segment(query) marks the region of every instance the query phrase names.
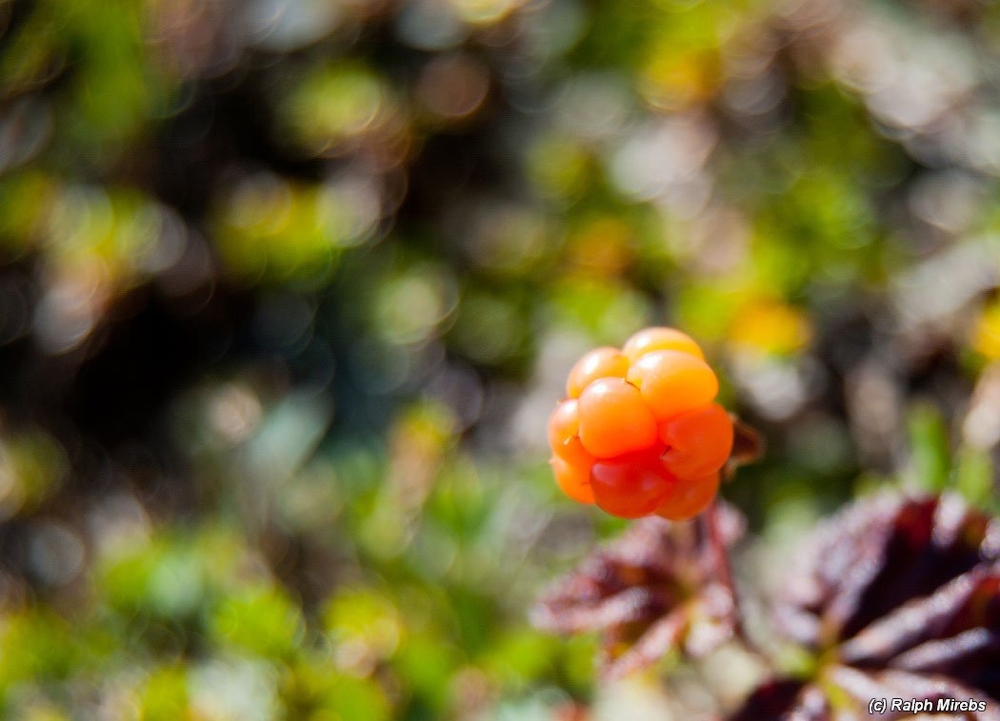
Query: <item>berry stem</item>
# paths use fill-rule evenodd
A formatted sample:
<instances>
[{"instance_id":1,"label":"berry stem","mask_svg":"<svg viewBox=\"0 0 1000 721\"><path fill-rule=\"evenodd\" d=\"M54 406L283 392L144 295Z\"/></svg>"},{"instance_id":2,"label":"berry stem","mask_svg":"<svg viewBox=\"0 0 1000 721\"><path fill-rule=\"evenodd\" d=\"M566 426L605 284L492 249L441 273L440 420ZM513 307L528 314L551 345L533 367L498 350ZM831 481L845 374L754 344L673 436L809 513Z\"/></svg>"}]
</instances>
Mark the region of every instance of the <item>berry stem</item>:
<instances>
[{"instance_id":1,"label":"berry stem","mask_svg":"<svg viewBox=\"0 0 1000 721\"><path fill-rule=\"evenodd\" d=\"M715 557L714 561L719 580L729 593L733 604L734 624L734 634L747 648L756 650L756 646L749 639L745 629L737 591L732 572L728 551L721 531L719 517L720 510L719 500L715 499L704 514L700 517L704 524L709 545Z\"/></svg>"},{"instance_id":2,"label":"berry stem","mask_svg":"<svg viewBox=\"0 0 1000 721\"><path fill-rule=\"evenodd\" d=\"M699 519L702 523L713 555L718 578L730 595L733 607L734 627L734 635L746 651L754 655L771 674L777 671L774 660L761 646L754 642L747 632L728 552L720 524L720 505L717 497Z\"/></svg>"}]
</instances>

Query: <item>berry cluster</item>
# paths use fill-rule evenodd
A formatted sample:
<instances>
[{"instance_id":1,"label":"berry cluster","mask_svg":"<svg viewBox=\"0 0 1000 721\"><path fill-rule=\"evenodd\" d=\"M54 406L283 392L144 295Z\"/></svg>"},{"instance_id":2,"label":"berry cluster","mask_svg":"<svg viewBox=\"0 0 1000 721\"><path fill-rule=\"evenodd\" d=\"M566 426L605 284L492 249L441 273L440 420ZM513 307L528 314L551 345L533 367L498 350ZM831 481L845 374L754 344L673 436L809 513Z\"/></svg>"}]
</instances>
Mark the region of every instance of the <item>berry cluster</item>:
<instances>
[{"instance_id":1,"label":"berry cluster","mask_svg":"<svg viewBox=\"0 0 1000 721\"><path fill-rule=\"evenodd\" d=\"M606 346L588 352L571 369L566 388L568 398L559 403L549 420L548 435L553 454L550 462L558 485L570 498L585 503L594 503L610 514L627 519L655 514L675 521L691 518L705 510L717 493L721 469L731 453L734 429L729 415L714 401L719 383L698 345L688 336L672 328L656 327L643 330L631 337L620 350Z\"/></svg>"}]
</instances>

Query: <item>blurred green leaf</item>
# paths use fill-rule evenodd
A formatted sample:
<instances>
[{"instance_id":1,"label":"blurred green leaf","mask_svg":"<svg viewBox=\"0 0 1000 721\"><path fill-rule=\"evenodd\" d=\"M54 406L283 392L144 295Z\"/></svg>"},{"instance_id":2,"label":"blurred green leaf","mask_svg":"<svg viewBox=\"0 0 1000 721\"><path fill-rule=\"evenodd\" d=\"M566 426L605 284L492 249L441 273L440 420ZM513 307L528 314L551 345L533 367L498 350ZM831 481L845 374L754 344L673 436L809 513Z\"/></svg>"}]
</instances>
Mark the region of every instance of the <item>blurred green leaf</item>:
<instances>
[{"instance_id":1,"label":"blurred green leaf","mask_svg":"<svg viewBox=\"0 0 1000 721\"><path fill-rule=\"evenodd\" d=\"M209 623L209 633L223 645L231 645L266 658L282 658L293 654L302 635L303 628L297 604L278 588L247 588L222 600L212 613Z\"/></svg>"},{"instance_id":2,"label":"blurred green leaf","mask_svg":"<svg viewBox=\"0 0 1000 721\"><path fill-rule=\"evenodd\" d=\"M926 491L939 492L945 489L949 482L952 458L949 435L940 411L929 403L920 403L913 406L908 414L907 423L911 447L912 470L909 477L918 487Z\"/></svg>"}]
</instances>

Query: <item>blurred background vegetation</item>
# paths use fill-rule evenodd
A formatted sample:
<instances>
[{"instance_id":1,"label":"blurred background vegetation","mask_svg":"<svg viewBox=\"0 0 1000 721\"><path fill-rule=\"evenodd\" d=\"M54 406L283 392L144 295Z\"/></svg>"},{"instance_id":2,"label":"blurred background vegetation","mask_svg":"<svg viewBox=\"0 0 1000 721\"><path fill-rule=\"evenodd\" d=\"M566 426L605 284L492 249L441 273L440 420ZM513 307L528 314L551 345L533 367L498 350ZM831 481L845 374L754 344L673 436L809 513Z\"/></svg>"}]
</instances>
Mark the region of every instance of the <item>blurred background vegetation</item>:
<instances>
[{"instance_id":1,"label":"blurred background vegetation","mask_svg":"<svg viewBox=\"0 0 1000 721\"><path fill-rule=\"evenodd\" d=\"M750 516L760 546L776 554L846 499L882 486L954 487L989 507L1000 428L1000 96L1000 9L979 0L848 1L826 0L0 0L0 716L21 719L617 719L669 705L670 691L655 683L603 691L593 680L593 640L553 638L529 628L525 611L542 586L623 525L559 496L546 465L544 424L574 359L595 344L617 344L646 324L676 324L701 341L724 381L723 401L766 435L769 455L723 491Z\"/></svg>"}]
</instances>

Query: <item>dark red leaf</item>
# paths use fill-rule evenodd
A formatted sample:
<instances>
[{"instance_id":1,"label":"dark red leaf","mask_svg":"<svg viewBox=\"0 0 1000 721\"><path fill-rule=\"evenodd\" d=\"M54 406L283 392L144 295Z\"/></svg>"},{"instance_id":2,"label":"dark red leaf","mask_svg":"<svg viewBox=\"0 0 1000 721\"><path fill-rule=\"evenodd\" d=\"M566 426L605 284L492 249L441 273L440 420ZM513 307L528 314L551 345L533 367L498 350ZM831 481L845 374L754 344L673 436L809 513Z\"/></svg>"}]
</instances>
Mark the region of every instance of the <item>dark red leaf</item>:
<instances>
[{"instance_id":1,"label":"dark red leaf","mask_svg":"<svg viewBox=\"0 0 1000 721\"><path fill-rule=\"evenodd\" d=\"M998 524L981 513L969 510L961 500L953 496L906 500L883 496L857 504L826 524L806 549L779 602L778 621L790 637L815 648L828 647L850 637L910 599L923 597L984 561L998 558Z\"/></svg>"},{"instance_id":2,"label":"dark red leaf","mask_svg":"<svg viewBox=\"0 0 1000 721\"><path fill-rule=\"evenodd\" d=\"M561 633L600 631L603 636L603 664L606 675L621 675L654 662L675 646L692 656L704 655L731 636L734 628L734 605L729 589L717 579L717 561L703 521L671 523L655 517L637 521L625 534L584 561L578 569L560 581L533 609L532 620L538 627ZM720 505L715 508L721 541L729 546L743 534L743 518L733 509Z\"/></svg>"},{"instance_id":3,"label":"dark red leaf","mask_svg":"<svg viewBox=\"0 0 1000 721\"><path fill-rule=\"evenodd\" d=\"M1000 721L1000 636L1000 528L996 520L970 508L955 496L903 500L884 496L858 503L824 525L805 549L779 602L779 629L817 654L818 665L813 679L776 681L756 691L731 719L748 719L768 699L768 689L784 689L783 706L774 706L776 715L758 718L791 719L828 719L836 707L836 718L918 719L912 708L892 709L891 699L912 699L930 706L928 718L942 711L946 718ZM984 703L986 709L958 710L947 705L951 700ZM874 700L887 699L886 709L868 706Z\"/></svg>"},{"instance_id":4,"label":"dark red leaf","mask_svg":"<svg viewBox=\"0 0 1000 721\"><path fill-rule=\"evenodd\" d=\"M741 708L729 717L730 721L760 721L764 719L783 719L793 712L799 713L798 719L829 719L829 710L816 708L818 704L814 700L803 698L803 692L809 688L804 681L785 679L766 683L757 688L746 700ZM802 715L811 712L812 716Z\"/></svg>"}]
</instances>

